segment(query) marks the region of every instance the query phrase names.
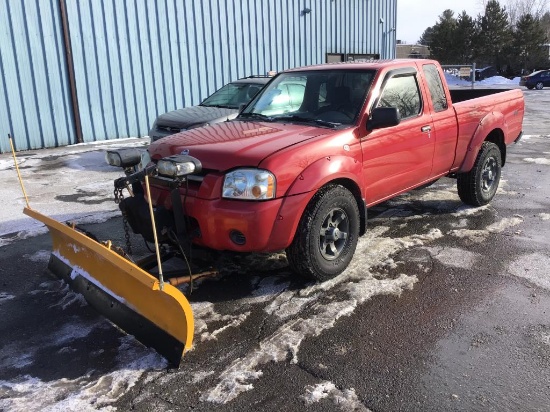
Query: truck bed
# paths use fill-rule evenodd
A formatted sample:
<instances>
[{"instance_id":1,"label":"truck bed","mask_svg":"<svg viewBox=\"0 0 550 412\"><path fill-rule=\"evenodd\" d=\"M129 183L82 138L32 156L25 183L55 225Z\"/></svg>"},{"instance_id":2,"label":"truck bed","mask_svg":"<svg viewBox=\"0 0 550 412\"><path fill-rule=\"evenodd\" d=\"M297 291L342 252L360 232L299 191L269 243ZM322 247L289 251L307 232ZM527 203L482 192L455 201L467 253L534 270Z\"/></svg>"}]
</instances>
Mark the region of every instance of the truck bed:
<instances>
[{"instance_id":1,"label":"truck bed","mask_svg":"<svg viewBox=\"0 0 550 412\"><path fill-rule=\"evenodd\" d=\"M480 97L491 95L508 91L514 89L450 89L449 91L451 95L452 102L456 103Z\"/></svg>"},{"instance_id":2,"label":"truck bed","mask_svg":"<svg viewBox=\"0 0 550 412\"><path fill-rule=\"evenodd\" d=\"M519 136L522 130L522 122L524 110L523 92L519 89L455 89L450 91L459 127L454 168L460 165L459 159L464 159L469 146L477 143L476 136L478 132L482 134L480 129L489 128L484 132L489 133L491 125L495 118L502 116L504 120L496 123L507 126L502 129L504 144L510 144Z\"/></svg>"}]
</instances>

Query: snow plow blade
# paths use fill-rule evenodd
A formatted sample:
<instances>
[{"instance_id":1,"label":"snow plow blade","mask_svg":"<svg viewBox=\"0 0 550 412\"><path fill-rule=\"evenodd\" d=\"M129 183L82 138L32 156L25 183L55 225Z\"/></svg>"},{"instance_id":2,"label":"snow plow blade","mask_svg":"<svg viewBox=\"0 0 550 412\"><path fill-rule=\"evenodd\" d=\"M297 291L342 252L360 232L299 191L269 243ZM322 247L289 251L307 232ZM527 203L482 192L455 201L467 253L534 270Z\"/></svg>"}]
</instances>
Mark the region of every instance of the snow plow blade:
<instances>
[{"instance_id":1,"label":"snow plow blade","mask_svg":"<svg viewBox=\"0 0 550 412\"><path fill-rule=\"evenodd\" d=\"M104 316L127 333L133 335L143 344L153 348L173 365L179 366L184 351L191 349L194 330L194 320L191 307L183 293L173 286L167 283L160 287L159 280L106 246L93 240L75 229L42 214L28 207L24 207L25 214L45 224L49 229L53 246L48 268L57 276L68 283L75 292L82 294L89 304Z\"/></svg>"}]
</instances>

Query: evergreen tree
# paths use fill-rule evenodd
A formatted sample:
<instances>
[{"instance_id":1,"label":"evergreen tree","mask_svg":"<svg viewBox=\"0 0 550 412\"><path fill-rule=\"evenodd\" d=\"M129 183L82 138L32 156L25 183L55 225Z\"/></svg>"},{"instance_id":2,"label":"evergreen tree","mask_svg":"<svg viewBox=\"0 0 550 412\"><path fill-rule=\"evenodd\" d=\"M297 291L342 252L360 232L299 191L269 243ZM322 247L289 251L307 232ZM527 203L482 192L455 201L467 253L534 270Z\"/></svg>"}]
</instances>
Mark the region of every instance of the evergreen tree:
<instances>
[{"instance_id":1,"label":"evergreen tree","mask_svg":"<svg viewBox=\"0 0 550 412\"><path fill-rule=\"evenodd\" d=\"M426 29L425 29L423 33L417 43L421 45L423 45L430 46L433 34L433 30L434 30L433 26Z\"/></svg>"},{"instance_id":2,"label":"evergreen tree","mask_svg":"<svg viewBox=\"0 0 550 412\"><path fill-rule=\"evenodd\" d=\"M540 20L536 19L530 14L521 15L516 24L516 29L514 33L513 50L516 57L516 65L520 65L522 69L532 70L537 68L546 67L548 64L548 52L541 46L547 42L547 37L543 28Z\"/></svg>"},{"instance_id":3,"label":"evergreen tree","mask_svg":"<svg viewBox=\"0 0 550 412\"><path fill-rule=\"evenodd\" d=\"M454 35L457 24L453 10L447 9L439 16L439 20L433 27L431 42L430 47L430 52L433 57L444 64L450 64L455 63L456 55L454 48L455 45L454 40Z\"/></svg>"},{"instance_id":4,"label":"evergreen tree","mask_svg":"<svg viewBox=\"0 0 550 412\"><path fill-rule=\"evenodd\" d=\"M547 38L550 40L550 12L545 12L540 19L540 22L543 29Z\"/></svg>"},{"instance_id":5,"label":"evergreen tree","mask_svg":"<svg viewBox=\"0 0 550 412\"><path fill-rule=\"evenodd\" d=\"M486 5L484 14L478 21L479 34L477 48L478 60L483 64L494 65L499 71L505 63L503 60L512 43L512 31L508 19L508 15L505 7L501 7L497 0L489 0Z\"/></svg>"},{"instance_id":6,"label":"evergreen tree","mask_svg":"<svg viewBox=\"0 0 550 412\"><path fill-rule=\"evenodd\" d=\"M455 53L455 63L468 63L472 62L474 55L473 51L474 43L477 33L475 21L464 11L458 16L453 38L453 41Z\"/></svg>"}]
</instances>

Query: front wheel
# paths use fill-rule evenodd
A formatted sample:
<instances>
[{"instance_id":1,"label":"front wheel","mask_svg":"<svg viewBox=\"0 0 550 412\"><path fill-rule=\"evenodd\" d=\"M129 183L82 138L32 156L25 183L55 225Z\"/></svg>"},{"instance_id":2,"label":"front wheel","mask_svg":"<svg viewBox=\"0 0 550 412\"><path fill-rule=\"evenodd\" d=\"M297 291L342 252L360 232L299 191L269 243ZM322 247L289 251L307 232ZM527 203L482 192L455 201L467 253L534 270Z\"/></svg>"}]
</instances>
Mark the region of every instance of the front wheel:
<instances>
[{"instance_id":1,"label":"front wheel","mask_svg":"<svg viewBox=\"0 0 550 412\"><path fill-rule=\"evenodd\" d=\"M357 245L358 240L360 223L359 210L354 196L344 186L331 184L319 189L306 208L298 226L293 242L286 250L289 263L293 272L320 281L324 281L332 278L344 271L351 261Z\"/></svg>"},{"instance_id":2,"label":"front wheel","mask_svg":"<svg viewBox=\"0 0 550 412\"><path fill-rule=\"evenodd\" d=\"M501 175L502 161L501 153L499 147L495 144L491 142L484 142L481 147L472 170L466 173L461 173L457 175L457 185L459 197L464 203L475 206L481 206L489 203L492 199L497 191Z\"/></svg>"}]
</instances>

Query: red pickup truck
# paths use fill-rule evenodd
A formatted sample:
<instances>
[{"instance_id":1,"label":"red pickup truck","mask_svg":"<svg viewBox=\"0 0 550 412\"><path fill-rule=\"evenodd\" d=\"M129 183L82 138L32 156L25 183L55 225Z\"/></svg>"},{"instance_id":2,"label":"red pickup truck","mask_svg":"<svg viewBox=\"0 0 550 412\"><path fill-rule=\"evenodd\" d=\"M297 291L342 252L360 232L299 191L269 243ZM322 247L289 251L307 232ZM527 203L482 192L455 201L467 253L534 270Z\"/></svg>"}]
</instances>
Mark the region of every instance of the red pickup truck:
<instances>
[{"instance_id":1,"label":"red pickup truck","mask_svg":"<svg viewBox=\"0 0 550 412\"><path fill-rule=\"evenodd\" d=\"M367 208L444 176L456 177L459 197L466 204L477 206L487 204L495 194L506 159L507 145L521 138L524 112L523 93L519 90L464 89L449 91L440 64L431 60L395 60L320 65L289 70L279 74L244 108L236 119L209 127L186 131L150 144L151 199L156 209L160 242L173 243L177 237L166 234L185 231L195 244L218 250L253 252L286 251L291 270L318 280L326 280L341 273L351 261L360 235L366 232ZM150 223L144 210L145 199L120 205L134 231L152 240Z\"/></svg>"}]
</instances>

